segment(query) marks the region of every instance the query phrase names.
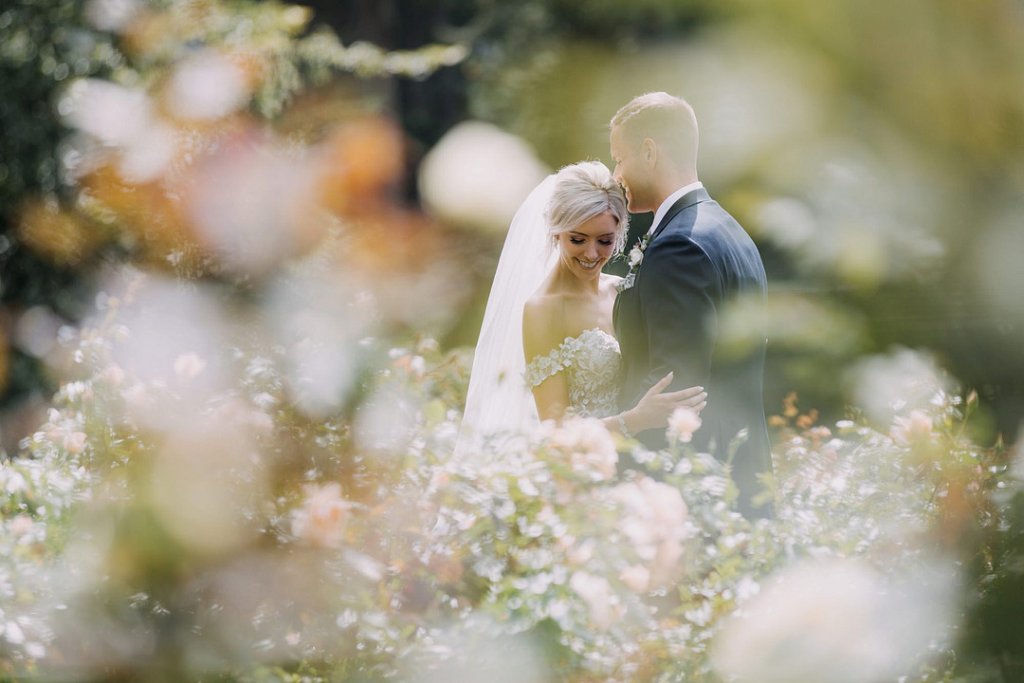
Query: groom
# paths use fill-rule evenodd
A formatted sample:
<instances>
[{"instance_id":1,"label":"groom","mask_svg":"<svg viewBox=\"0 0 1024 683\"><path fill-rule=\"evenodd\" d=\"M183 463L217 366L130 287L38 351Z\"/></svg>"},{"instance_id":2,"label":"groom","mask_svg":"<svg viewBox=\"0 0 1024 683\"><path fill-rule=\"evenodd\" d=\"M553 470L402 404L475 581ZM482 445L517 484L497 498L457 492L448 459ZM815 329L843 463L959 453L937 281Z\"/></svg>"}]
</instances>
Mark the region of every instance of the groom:
<instances>
[{"instance_id":1,"label":"groom","mask_svg":"<svg viewBox=\"0 0 1024 683\"><path fill-rule=\"evenodd\" d=\"M698 126L692 108L683 100L659 91L636 97L617 112L610 123L610 148L615 167L614 177L625 189L630 213L656 212L649 232L639 243L645 246L640 264L633 263L615 303L614 324L622 352L624 376L619 400L623 407L633 406L646 390L670 371L674 373L671 389L700 385L708 391L708 404L701 416L703 424L693 437L698 450L711 450L721 460L727 460L729 446L742 430L747 435L732 458L732 474L740 492L739 508L748 517L770 516L770 506L755 508L750 498L760 490L758 474L771 471L771 456L762 399L765 340L761 340L742 358L716 353L719 320L724 307L737 296L764 297L766 286L765 271L756 246L740 225L706 192L697 175ZM637 436L650 448L665 447L664 432L651 430Z\"/></svg>"}]
</instances>

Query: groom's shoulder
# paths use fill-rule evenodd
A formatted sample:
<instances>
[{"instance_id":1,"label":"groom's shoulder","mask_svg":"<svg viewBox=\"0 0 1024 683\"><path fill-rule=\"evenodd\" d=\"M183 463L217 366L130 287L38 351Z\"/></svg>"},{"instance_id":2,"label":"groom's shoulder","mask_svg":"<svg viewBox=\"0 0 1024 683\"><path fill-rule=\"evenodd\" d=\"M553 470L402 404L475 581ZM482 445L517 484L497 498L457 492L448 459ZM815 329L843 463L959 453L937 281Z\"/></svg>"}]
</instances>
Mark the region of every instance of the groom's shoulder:
<instances>
[{"instance_id":1,"label":"groom's shoulder","mask_svg":"<svg viewBox=\"0 0 1024 683\"><path fill-rule=\"evenodd\" d=\"M666 233L670 233L671 238L692 243L705 252L713 254L724 248L728 250L738 241L750 241L750 236L735 218L712 198L689 207L689 211L676 216L670 224L666 226Z\"/></svg>"}]
</instances>

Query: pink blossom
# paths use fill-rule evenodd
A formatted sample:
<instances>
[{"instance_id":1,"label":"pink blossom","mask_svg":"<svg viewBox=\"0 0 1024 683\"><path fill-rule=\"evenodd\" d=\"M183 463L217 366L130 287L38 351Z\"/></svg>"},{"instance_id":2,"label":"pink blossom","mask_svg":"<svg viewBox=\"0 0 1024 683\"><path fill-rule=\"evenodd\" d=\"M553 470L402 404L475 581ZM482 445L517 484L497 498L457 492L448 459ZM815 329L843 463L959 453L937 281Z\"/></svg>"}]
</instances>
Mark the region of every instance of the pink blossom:
<instances>
[{"instance_id":1,"label":"pink blossom","mask_svg":"<svg viewBox=\"0 0 1024 683\"><path fill-rule=\"evenodd\" d=\"M25 514L19 514L12 519L10 523L9 530L16 536L22 536L31 532L34 527L34 523L31 517Z\"/></svg>"},{"instance_id":2,"label":"pink blossom","mask_svg":"<svg viewBox=\"0 0 1024 683\"><path fill-rule=\"evenodd\" d=\"M75 431L64 436L63 441L63 446L70 454L75 455L80 454L85 448L87 442L87 438L86 434L80 431Z\"/></svg>"},{"instance_id":3,"label":"pink blossom","mask_svg":"<svg viewBox=\"0 0 1024 683\"><path fill-rule=\"evenodd\" d=\"M615 477L618 460L618 455L613 438L600 420L593 418L572 417L566 420L559 426L552 422L545 423L545 434L549 448L566 455L572 471L594 481L606 481Z\"/></svg>"},{"instance_id":4,"label":"pink blossom","mask_svg":"<svg viewBox=\"0 0 1024 683\"><path fill-rule=\"evenodd\" d=\"M702 422L697 412L690 408L686 407L681 407L674 410L668 421L668 435L671 440L676 442L687 443L691 442L693 435L701 426Z\"/></svg>"},{"instance_id":5,"label":"pink blossom","mask_svg":"<svg viewBox=\"0 0 1024 683\"><path fill-rule=\"evenodd\" d=\"M197 353L192 352L179 355L174 363L174 371L178 378L183 381L191 380L203 372L206 366L206 362Z\"/></svg>"},{"instance_id":6,"label":"pink blossom","mask_svg":"<svg viewBox=\"0 0 1024 683\"><path fill-rule=\"evenodd\" d=\"M622 484L610 490L612 498L622 506L622 513L618 525L621 532L631 545L634 552L650 573L651 586L662 585L670 579L683 554L683 542L689 535L688 510L678 490L672 486L643 477L635 481Z\"/></svg>"},{"instance_id":7,"label":"pink blossom","mask_svg":"<svg viewBox=\"0 0 1024 683\"><path fill-rule=\"evenodd\" d=\"M642 593L647 591L650 586L651 572L642 565L636 564L628 567L620 573L620 580L632 591L636 593Z\"/></svg>"},{"instance_id":8,"label":"pink blossom","mask_svg":"<svg viewBox=\"0 0 1024 683\"><path fill-rule=\"evenodd\" d=\"M293 512L292 531L294 535L314 545L326 547L338 547L342 539L348 515L349 503L341 497L341 486L337 483L333 482L322 486L311 485L305 487L306 496L301 508Z\"/></svg>"},{"instance_id":9,"label":"pink blossom","mask_svg":"<svg viewBox=\"0 0 1024 683\"><path fill-rule=\"evenodd\" d=\"M617 597L613 593L610 585L606 579L592 575L584 571L577 571L570 577L570 588L580 596L587 605L591 621L600 630L606 630L617 619L623 614L623 609Z\"/></svg>"},{"instance_id":10,"label":"pink blossom","mask_svg":"<svg viewBox=\"0 0 1024 683\"><path fill-rule=\"evenodd\" d=\"M140 382L136 383L125 389L121 393L124 400L131 406L142 407L149 405L152 401L152 397L144 384Z\"/></svg>"},{"instance_id":11,"label":"pink blossom","mask_svg":"<svg viewBox=\"0 0 1024 683\"><path fill-rule=\"evenodd\" d=\"M112 386L120 386L123 382L125 378L125 373L123 369L116 364L112 364L103 370L101 377L104 381Z\"/></svg>"},{"instance_id":12,"label":"pink blossom","mask_svg":"<svg viewBox=\"0 0 1024 683\"><path fill-rule=\"evenodd\" d=\"M272 418L263 411L253 407L247 402L237 398L231 398L220 404L214 413L214 419L219 422L247 427L257 434L265 436L271 434L274 426Z\"/></svg>"},{"instance_id":13,"label":"pink blossom","mask_svg":"<svg viewBox=\"0 0 1024 683\"><path fill-rule=\"evenodd\" d=\"M909 445L927 442L931 438L933 431L932 420L928 414L919 410L912 410L907 417L900 416L896 417L890 432L891 437L898 443L902 445Z\"/></svg>"}]
</instances>

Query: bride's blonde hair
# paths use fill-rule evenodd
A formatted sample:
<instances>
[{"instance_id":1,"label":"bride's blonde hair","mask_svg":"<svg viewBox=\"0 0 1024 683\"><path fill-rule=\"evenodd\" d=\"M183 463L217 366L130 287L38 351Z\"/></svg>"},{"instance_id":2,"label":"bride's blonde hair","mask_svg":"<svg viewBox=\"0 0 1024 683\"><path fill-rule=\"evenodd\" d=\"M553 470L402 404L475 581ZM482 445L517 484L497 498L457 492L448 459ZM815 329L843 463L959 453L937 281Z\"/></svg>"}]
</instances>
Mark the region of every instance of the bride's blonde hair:
<instances>
[{"instance_id":1,"label":"bride's blonde hair","mask_svg":"<svg viewBox=\"0 0 1024 683\"><path fill-rule=\"evenodd\" d=\"M590 219L610 211L617 224L615 247L616 253L621 252L625 242L628 225L628 216L625 194L606 166L598 161L583 161L563 167L556 175L554 188L545 213L551 238L574 229Z\"/></svg>"}]
</instances>

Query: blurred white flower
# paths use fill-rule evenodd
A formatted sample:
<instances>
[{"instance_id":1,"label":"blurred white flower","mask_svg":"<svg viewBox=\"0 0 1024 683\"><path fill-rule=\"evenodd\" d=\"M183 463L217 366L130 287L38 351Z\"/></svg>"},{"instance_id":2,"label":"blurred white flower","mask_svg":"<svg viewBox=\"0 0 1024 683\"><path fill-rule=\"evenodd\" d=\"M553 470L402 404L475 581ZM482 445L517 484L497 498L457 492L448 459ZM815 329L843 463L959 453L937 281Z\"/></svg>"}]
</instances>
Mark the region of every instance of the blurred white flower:
<instances>
[{"instance_id":1,"label":"blurred white flower","mask_svg":"<svg viewBox=\"0 0 1024 683\"><path fill-rule=\"evenodd\" d=\"M317 211L315 197L315 165L272 141L255 140L250 137L240 136L223 143L214 153L197 162L195 181L185 199L187 213L202 242L218 256L222 263L233 271L254 275L262 275L294 256L325 223L326 218Z\"/></svg>"},{"instance_id":2,"label":"blurred white flower","mask_svg":"<svg viewBox=\"0 0 1024 683\"><path fill-rule=\"evenodd\" d=\"M348 518L349 504L342 496L340 484L333 482L322 486L308 485L304 488L305 496L301 507L293 512L292 531L295 536L314 545L333 548L340 547Z\"/></svg>"},{"instance_id":3,"label":"blurred white flower","mask_svg":"<svg viewBox=\"0 0 1024 683\"><path fill-rule=\"evenodd\" d=\"M231 113L246 103L250 94L245 75L235 63L215 50L207 49L183 59L174 69L167 92L168 106L175 115L188 119L216 119Z\"/></svg>"},{"instance_id":4,"label":"blurred white flower","mask_svg":"<svg viewBox=\"0 0 1024 683\"><path fill-rule=\"evenodd\" d=\"M507 229L518 207L534 187L548 174L548 170L522 140L490 124L478 121L470 121L455 125L427 154L421 167L420 190L425 204L439 217L457 224L499 231Z\"/></svg>"},{"instance_id":5,"label":"blurred white flower","mask_svg":"<svg viewBox=\"0 0 1024 683\"><path fill-rule=\"evenodd\" d=\"M6 622L5 624L0 624L0 632L8 642L14 645L19 645L25 642L25 638L23 630L16 621L11 620Z\"/></svg>"},{"instance_id":6,"label":"blurred white flower","mask_svg":"<svg viewBox=\"0 0 1024 683\"><path fill-rule=\"evenodd\" d=\"M203 287L185 288L173 282L150 276L138 281L133 299L122 308L120 320L128 332L125 340L112 346L111 362L123 370L124 375L138 380L121 391L127 403L127 416L141 425L166 430L185 428L194 425L206 402L229 386L231 379L228 365L222 361L229 337L229 316L215 296ZM175 394L160 389L173 386ZM122 285L111 285L116 290Z\"/></svg>"},{"instance_id":7,"label":"blurred white flower","mask_svg":"<svg viewBox=\"0 0 1024 683\"><path fill-rule=\"evenodd\" d=\"M120 171L128 181L142 183L152 181L158 178L173 160L177 150L176 131L168 125L158 121L152 121L143 135L134 138L122 147L120 161L118 167Z\"/></svg>"},{"instance_id":8,"label":"blurred white flower","mask_svg":"<svg viewBox=\"0 0 1024 683\"><path fill-rule=\"evenodd\" d=\"M70 86L58 104L58 110L71 126L86 133L102 145L118 150L121 154L119 169L129 181L148 182L158 177L173 158L175 151L175 135L172 129L156 116L151 99L146 92L98 79L79 79ZM89 154L92 150L86 149L82 153Z\"/></svg>"},{"instance_id":9,"label":"blurred white flower","mask_svg":"<svg viewBox=\"0 0 1024 683\"><path fill-rule=\"evenodd\" d=\"M72 126L92 136L104 144L115 146L126 145L147 133L153 115L153 107L148 95L142 90L129 88L101 79L80 79L71 85L58 105L59 111Z\"/></svg>"},{"instance_id":10,"label":"blurred white flower","mask_svg":"<svg viewBox=\"0 0 1024 683\"><path fill-rule=\"evenodd\" d=\"M370 451L385 452L400 452L405 448L409 439L413 438L422 409L421 398L408 391L395 387L379 389L360 405L354 422L353 429L356 440L364 448Z\"/></svg>"},{"instance_id":11,"label":"blurred white flower","mask_svg":"<svg viewBox=\"0 0 1024 683\"><path fill-rule=\"evenodd\" d=\"M916 410L926 410L932 400L937 394L948 390L948 384L934 360L929 354L904 348L897 348L888 354L869 357L857 363L850 371L850 378L853 383L856 403L861 406L869 418L880 425L891 425L895 415Z\"/></svg>"},{"instance_id":12,"label":"blurred white flower","mask_svg":"<svg viewBox=\"0 0 1024 683\"><path fill-rule=\"evenodd\" d=\"M763 585L760 593L729 621L715 643L712 655L713 666L723 678L740 682L773 683L872 683L883 680L895 680L929 652L929 645L942 639L950 622L953 587L950 577L939 572L914 572L897 580L888 579L860 560L806 561L787 568Z\"/></svg>"},{"instance_id":13,"label":"blurred white flower","mask_svg":"<svg viewBox=\"0 0 1024 683\"><path fill-rule=\"evenodd\" d=\"M467 681L486 681L490 683L536 683L550 679L550 664L545 654L549 645L543 638L521 633L514 635L510 634L505 623L497 623L486 615L470 613L446 629L428 625L421 629L422 634L414 651L401 658L403 671L400 680L406 683L447 683ZM337 618L339 625L346 624L351 620L349 612Z\"/></svg>"},{"instance_id":14,"label":"blurred white flower","mask_svg":"<svg viewBox=\"0 0 1024 683\"><path fill-rule=\"evenodd\" d=\"M266 311L270 321L270 332L287 352L285 380L294 402L300 410L313 417L324 417L339 408L347 398L352 388L363 352L359 341L371 334L374 310L364 299L358 286L335 273L322 275L308 271L296 278L282 279L274 284L267 299Z\"/></svg>"},{"instance_id":15,"label":"blurred white flower","mask_svg":"<svg viewBox=\"0 0 1024 683\"><path fill-rule=\"evenodd\" d=\"M804 250L817 234L817 221L811 208L799 199L784 197L780 197L764 201L759 207L757 218L763 232L781 247L794 251Z\"/></svg>"},{"instance_id":16,"label":"blurred white flower","mask_svg":"<svg viewBox=\"0 0 1024 683\"><path fill-rule=\"evenodd\" d=\"M681 407L674 410L668 421L668 435L671 440L683 443L687 443L691 442L693 435L701 426L702 422L697 412L690 408L686 407Z\"/></svg>"},{"instance_id":17,"label":"blurred white flower","mask_svg":"<svg viewBox=\"0 0 1024 683\"><path fill-rule=\"evenodd\" d=\"M95 27L103 31L117 32L127 27L135 17L137 17L141 9L139 0L89 0L85 9L85 16Z\"/></svg>"},{"instance_id":18,"label":"blurred white flower","mask_svg":"<svg viewBox=\"0 0 1024 683\"><path fill-rule=\"evenodd\" d=\"M10 467L5 463L0 463L0 482L3 486L3 490L9 494L15 494L24 491L28 489L28 483L20 472Z\"/></svg>"},{"instance_id":19,"label":"blurred white flower","mask_svg":"<svg viewBox=\"0 0 1024 683\"><path fill-rule=\"evenodd\" d=\"M58 330L64 322L48 308L44 306L33 306L24 312L17 320L14 332L14 341L21 349L38 358L45 356L56 346Z\"/></svg>"}]
</instances>

